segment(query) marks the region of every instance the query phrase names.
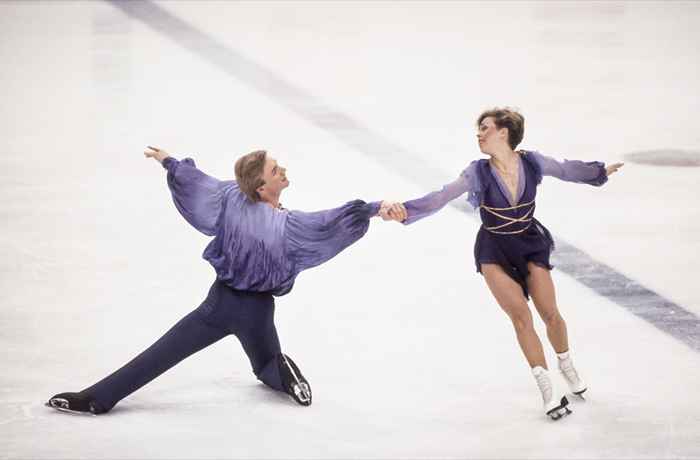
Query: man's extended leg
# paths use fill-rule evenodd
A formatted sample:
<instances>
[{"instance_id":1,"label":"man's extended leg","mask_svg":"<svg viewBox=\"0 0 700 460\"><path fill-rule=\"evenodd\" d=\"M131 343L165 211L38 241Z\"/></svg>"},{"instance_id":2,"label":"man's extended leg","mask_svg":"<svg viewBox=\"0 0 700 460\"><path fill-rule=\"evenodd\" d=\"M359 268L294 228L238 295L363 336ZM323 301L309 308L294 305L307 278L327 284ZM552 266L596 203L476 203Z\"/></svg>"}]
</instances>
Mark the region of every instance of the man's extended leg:
<instances>
[{"instance_id":1,"label":"man's extended leg","mask_svg":"<svg viewBox=\"0 0 700 460\"><path fill-rule=\"evenodd\" d=\"M157 341L147 349L121 368L92 386L78 393L60 393L50 399L48 405L57 409L75 412L100 413L107 412L119 401L148 383L187 357L214 343L230 333L225 328L204 320L216 299L212 299L213 286L206 300L201 306L184 317Z\"/></svg>"},{"instance_id":2,"label":"man's extended leg","mask_svg":"<svg viewBox=\"0 0 700 460\"><path fill-rule=\"evenodd\" d=\"M101 405L104 410L109 410L119 401L148 383L189 356L216 342L228 334L224 331L204 322L197 309L188 314L177 323L157 341L147 349L121 368L92 386L82 391L91 396Z\"/></svg>"}]
</instances>

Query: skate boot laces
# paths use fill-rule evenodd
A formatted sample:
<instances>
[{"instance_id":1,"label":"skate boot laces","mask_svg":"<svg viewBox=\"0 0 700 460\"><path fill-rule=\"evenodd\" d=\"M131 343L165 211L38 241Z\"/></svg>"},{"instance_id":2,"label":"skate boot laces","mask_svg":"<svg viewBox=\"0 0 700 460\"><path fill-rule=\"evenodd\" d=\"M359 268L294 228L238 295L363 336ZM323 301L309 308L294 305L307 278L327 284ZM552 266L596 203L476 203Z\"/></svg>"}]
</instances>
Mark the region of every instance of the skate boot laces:
<instances>
[{"instance_id":1,"label":"skate boot laces","mask_svg":"<svg viewBox=\"0 0 700 460\"><path fill-rule=\"evenodd\" d=\"M566 379L572 382L576 382L580 381L580 377L579 377L577 372L573 365L571 358L567 358L563 360L559 360L559 368L562 373Z\"/></svg>"},{"instance_id":2,"label":"skate boot laces","mask_svg":"<svg viewBox=\"0 0 700 460\"><path fill-rule=\"evenodd\" d=\"M570 357L565 358L567 359L559 359L559 369L562 375L567 382L572 392L580 397L587 389L586 385L577 372Z\"/></svg>"},{"instance_id":3,"label":"skate boot laces","mask_svg":"<svg viewBox=\"0 0 700 460\"><path fill-rule=\"evenodd\" d=\"M541 392L543 400L543 404L546 406L552 399L553 391L552 384L550 379L546 372L542 372L535 375L536 382Z\"/></svg>"},{"instance_id":4,"label":"skate boot laces","mask_svg":"<svg viewBox=\"0 0 700 460\"><path fill-rule=\"evenodd\" d=\"M532 371L542 395L543 403L545 414L554 420L558 420L567 415L571 414L571 410L567 407L569 402L565 396L555 396L554 386L547 371L541 368L536 371Z\"/></svg>"}]
</instances>

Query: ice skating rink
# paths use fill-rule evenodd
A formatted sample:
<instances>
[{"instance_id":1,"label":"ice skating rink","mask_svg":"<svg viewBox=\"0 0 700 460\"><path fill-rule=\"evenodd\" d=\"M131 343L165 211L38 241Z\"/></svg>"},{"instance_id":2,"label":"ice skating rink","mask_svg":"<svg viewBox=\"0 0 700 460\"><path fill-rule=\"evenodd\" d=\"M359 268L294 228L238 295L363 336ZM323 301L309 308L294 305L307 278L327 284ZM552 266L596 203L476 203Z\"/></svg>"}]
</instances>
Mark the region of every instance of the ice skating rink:
<instances>
[{"instance_id":1,"label":"ice skating rink","mask_svg":"<svg viewBox=\"0 0 700 460\"><path fill-rule=\"evenodd\" d=\"M100 417L64 415L42 406L51 394L85 388L131 359L202 301L213 279L213 270L200 256L208 240L182 220L171 200L162 167L142 155L145 145L161 146L179 158L192 156L202 170L222 179L232 179L235 157L264 147L287 168L291 184L281 200L288 209L314 210L334 207L352 199L412 199L443 186L479 154L473 122L483 109L503 105L518 107L526 117L525 147L560 158L622 162L631 151L700 150L700 2L433 3L407 2L7 2L0 2L0 228L0 458L7 459L223 459L565 458L569 459L700 458L700 286L697 262L700 251L699 168L628 163L602 189L545 179L539 190L537 215L559 242L553 275L578 369L589 384L588 401L572 400L573 415L555 423L543 417L539 393L507 319L474 269L472 247L479 224L463 199L409 228L375 219L365 238L325 265L301 274L292 293L277 299L277 324L284 351L294 358L313 386L314 404L306 409L257 382L236 339L232 336L189 358ZM550 368L556 369L554 351L544 342Z\"/></svg>"}]
</instances>

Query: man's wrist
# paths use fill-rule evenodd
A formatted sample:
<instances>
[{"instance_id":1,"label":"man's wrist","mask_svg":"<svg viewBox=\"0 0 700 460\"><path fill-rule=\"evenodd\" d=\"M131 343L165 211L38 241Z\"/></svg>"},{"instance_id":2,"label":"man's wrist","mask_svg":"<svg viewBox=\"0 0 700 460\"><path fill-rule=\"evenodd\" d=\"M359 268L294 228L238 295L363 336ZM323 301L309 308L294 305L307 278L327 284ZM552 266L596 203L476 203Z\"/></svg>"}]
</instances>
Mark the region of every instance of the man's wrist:
<instances>
[{"instance_id":1,"label":"man's wrist","mask_svg":"<svg viewBox=\"0 0 700 460\"><path fill-rule=\"evenodd\" d=\"M177 160L173 157L169 155L166 155L160 163L162 167L169 171L174 163L177 163Z\"/></svg>"}]
</instances>

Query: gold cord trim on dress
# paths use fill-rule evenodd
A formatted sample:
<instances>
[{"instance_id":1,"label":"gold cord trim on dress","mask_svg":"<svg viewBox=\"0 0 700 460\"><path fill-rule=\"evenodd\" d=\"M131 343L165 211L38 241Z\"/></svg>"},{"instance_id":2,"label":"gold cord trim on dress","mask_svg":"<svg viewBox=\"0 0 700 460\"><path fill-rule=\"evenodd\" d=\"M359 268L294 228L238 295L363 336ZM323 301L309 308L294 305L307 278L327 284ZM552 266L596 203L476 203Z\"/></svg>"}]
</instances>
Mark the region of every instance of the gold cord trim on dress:
<instances>
[{"instance_id":1,"label":"gold cord trim on dress","mask_svg":"<svg viewBox=\"0 0 700 460\"><path fill-rule=\"evenodd\" d=\"M532 222L532 216L535 206L534 207L535 200L514 206L505 208L498 208L485 206L482 202L480 208L505 221L503 224L489 227L482 225L484 229L492 233L499 234L518 234L527 230L530 226ZM532 206L522 217L512 217L501 214L496 211L502 211L515 210L528 206ZM527 225L522 229L514 231L498 231L516 223L527 223Z\"/></svg>"},{"instance_id":2,"label":"gold cord trim on dress","mask_svg":"<svg viewBox=\"0 0 700 460\"><path fill-rule=\"evenodd\" d=\"M503 208L490 207L486 206L482 203L480 207L486 209L490 211L502 211L513 210L518 209L522 207L528 206L535 203L535 202L534 198L532 201L525 203L520 204L515 206Z\"/></svg>"}]
</instances>

